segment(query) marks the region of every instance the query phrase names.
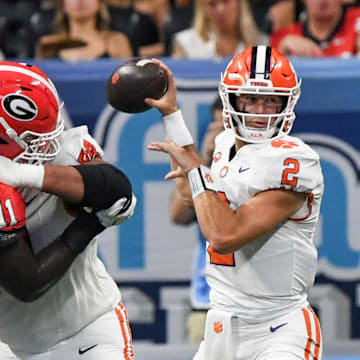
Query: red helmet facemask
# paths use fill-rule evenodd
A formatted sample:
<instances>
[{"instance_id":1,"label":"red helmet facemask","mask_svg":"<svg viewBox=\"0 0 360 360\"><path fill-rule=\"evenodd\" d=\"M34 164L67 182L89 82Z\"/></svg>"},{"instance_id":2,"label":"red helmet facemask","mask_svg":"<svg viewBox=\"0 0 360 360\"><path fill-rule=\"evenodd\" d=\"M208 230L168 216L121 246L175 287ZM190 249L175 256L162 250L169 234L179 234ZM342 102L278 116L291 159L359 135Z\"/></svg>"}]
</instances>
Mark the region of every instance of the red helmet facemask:
<instances>
[{"instance_id":1,"label":"red helmet facemask","mask_svg":"<svg viewBox=\"0 0 360 360\"><path fill-rule=\"evenodd\" d=\"M60 109L58 94L55 87L51 81L38 67L14 62L6 62L0 62L0 155L4 156L17 162L40 163L53 160L60 150L58 139L64 127Z\"/></svg>"}]
</instances>

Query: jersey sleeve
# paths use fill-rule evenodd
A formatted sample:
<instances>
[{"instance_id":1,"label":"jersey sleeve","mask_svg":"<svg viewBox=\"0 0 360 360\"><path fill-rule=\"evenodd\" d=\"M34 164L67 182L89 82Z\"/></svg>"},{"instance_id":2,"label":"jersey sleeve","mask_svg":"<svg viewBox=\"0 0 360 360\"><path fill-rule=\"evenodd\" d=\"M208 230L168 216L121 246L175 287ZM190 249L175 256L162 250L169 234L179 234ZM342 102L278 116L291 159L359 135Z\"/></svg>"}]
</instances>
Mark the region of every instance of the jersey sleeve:
<instances>
[{"instance_id":1,"label":"jersey sleeve","mask_svg":"<svg viewBox=\"0 0 360 360\"><path fill-rule=\"evenodd\" d=\"M264 166L256 173L255 173L249 186L249 191L252 196L259 192L274 189L285 189L299 192L310 193L323 182L323 177L320 164L320 160L318 154L311 150L301 147L300 149L294 150L274 152L263 159Z\"/></svg>"},{"instance_id":2,"label":"jersey sleeve","mask_svg":"<svg viewBox=\"0 0 360 360\"><path fill-rule=\"evenodd\" d=\"M69 165L73 165L84 164L92 160L97 157L103 157L103 150L94 138L89 134L87 126L80 126L64 131L60 140L61 150L59 155L53 164Z\"/></svg>"}]
</instances>

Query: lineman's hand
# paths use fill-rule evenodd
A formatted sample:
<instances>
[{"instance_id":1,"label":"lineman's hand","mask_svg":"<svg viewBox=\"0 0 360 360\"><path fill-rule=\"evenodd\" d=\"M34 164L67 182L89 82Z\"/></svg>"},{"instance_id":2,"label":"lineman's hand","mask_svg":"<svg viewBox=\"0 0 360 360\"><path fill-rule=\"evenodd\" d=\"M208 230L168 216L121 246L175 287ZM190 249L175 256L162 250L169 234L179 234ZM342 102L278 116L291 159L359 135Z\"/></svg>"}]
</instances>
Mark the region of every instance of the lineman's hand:
<instances>
[{"instance_id":1,"label":"lineman's hand","mask_svg":"<svg viewBox=\"0 0 360 360\"><path fill-rule=\"evenodd\" d=\"M159 111L165 116L175 112L178 110L176 99L176 85L174 77L172 71L161 61L157 59L152 59L152 61L156 63L164 70L167 75L168 79L168 89L166 93L158 100L153 99L149 98L145 98L145 103L152 107L158 108Z\"/></svg>"},{"instance_id":2,"label":"lineman's hand","mask_svg":"<svg viewBox=\"0 0 360 360\"><path fill-rule=\"evenodd\" d=\"M137 200L134 194L132 194L132 199L129 205L127 198L124 197L116 201L110 208L103 210L98 211L96 214L100 222L104 227L108 227L121 224L130 218L133 214L136 206Z\"/></svg>"}]
</instances>

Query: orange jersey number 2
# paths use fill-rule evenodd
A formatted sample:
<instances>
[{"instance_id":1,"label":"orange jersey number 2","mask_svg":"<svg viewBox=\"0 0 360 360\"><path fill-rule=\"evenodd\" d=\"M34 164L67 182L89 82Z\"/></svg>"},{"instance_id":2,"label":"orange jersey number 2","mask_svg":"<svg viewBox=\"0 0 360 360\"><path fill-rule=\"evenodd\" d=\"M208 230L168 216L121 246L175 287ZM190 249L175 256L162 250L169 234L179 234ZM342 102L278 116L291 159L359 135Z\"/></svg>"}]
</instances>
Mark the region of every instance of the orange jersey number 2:
<instances>
[{"instance_id":1,"label":"orange jersey number 2","mask_svg":"<svg viewBox=\"0 0 360 360\"><path fill-rule=\"evenodd\" d=\"M284 185L289 185L294 187L296 186L298 181L298 177L294 175L298 174L300 167L299 161L297 159L291 158L286 158L283 164L288 167L286 167L283 171L281 184Z\"/></svg>"}]
</instances>

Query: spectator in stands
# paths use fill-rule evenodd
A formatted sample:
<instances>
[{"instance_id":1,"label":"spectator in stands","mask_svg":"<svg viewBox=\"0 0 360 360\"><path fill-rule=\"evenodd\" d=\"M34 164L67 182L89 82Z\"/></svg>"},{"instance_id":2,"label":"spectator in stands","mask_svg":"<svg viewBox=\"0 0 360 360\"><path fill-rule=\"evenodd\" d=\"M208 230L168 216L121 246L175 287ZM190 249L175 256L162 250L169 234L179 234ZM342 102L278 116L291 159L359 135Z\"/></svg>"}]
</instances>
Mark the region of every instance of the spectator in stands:
<instances>
[{"instance_id":1,"label":"spectator in stands","mask_svg":"<svg viewBox=\"0 0 360 360\"><path fill-rule=\"evenodd\" d=\"M174 34L191 27L193 21L194 13L194 0L174 0L173 5L170 10L165 19L163 31L163 40L165 48L165 56L169 56L171 53L171 45Z\"/></svg>"},{"instance_id":2,"label":"spectator in stands","mask_svg":"<svg viewBox=\"0 0 360 360\"><path fill-rule=\"evenodd\" d=\"M159 41L154 44L150 44L146 46L142 46L138 51L140 56L149 57L162 56L165 54L165 50L163 38L165 18L166 18L171 8L170 0L134 0L134 6L136 10L151 17L154 21L158 29L159 35Z\"/></svg>"},{"instance_id":3,"label":"spectator in stands","mask_svg":"<svg viewBox=\"0 0 360 360\"><path fill-rule=\"evenodd\" d=\"M360 47L360 9L353 7L345 7L342 0L304 0L306 11L306 18L277 32L272 35L271 46L279 48L278 50L288 55L318 57L327 56L336 56L347 57L353 55L359 55Z\"/></svg>"},{"instance_id":4,"label":"spectator in stands","mask_svg":"<svg viewBox=\"0 0 360 360\"><path fill-rule=\"evenodd\" d=\"M273 31L277 31L295 22L295 0L253 0L249 2L251 10L257 25L259 29L264 35L268 37Z\"/></svg>"},{"instance_id":5,"label":"spectator in stands","mask_svg":"<svg viewBox=\"0 0 360 360\"><path fill-rule=\"evenodd\" d=\"M36 46L42 36L55 33L56 31L56 15L57 11L56 0L42 0L38 10L34 12L30 19L30 22L27 29L27 37L28 57L35 57L35 52Z\"/></svg>"},{"instance_id":6,"label":"spectator in stands","mask_svg":"<svg viewBox=\"0 0 360 360\"><path fill-rule=\"evenodd\" d=\"M141 54L143 49L159 43L159 31L155 22L151 16L140 12L135 9L130 0L107 0L107 3L110 15L110 30L119 31L125 34L129 39L132 49L134 55L137 56Z\"/></svg>"},{"instance_id":7,"label":"spectator in stands","mask_svg":"<svg viewBox=\"0 0 360 360\"><path fill-rule=\"evenodd\" d=\"M206 255L206 241L199 229L199 242L196 248L192 275L190 299L192 310L187 323L189 341L192 343L199 343L203 340L204 333L207 309L209 309L209 291L210 289L205 277ZM222 106L220 97L218 96L213 103L211 109L213 120L209 125L206 132L203 144L203 155L207 166L210 166L212 160L215 143L214 140L219 133L224 130L222 114ZM188 225L196 221L196 217L194 209L187 206L177 188L172 194L170 215L173 222L180 225Z\"/></svg>"},{"instance_id":8,"label":"spectator in stands","mask_svg":"<svg viewBox=\"0 0 360 360\"><path fill-rule=\"evenodd\" d=\"M258 30L251 14L247 0L197 0L196 3L194 23L193 27L175 34L172 56L176 58L184 57L189 59L212 58L219 56L230 56L241 51L246 47L258 43Z\"/></svg>"},{"instance_id":9,"label":"spectator in stands","mask_svg":"<svg viewBox=\"0 0 360 360\"><path fill-rule=\"evenodd\" d=\"M153 17L158 27L161 28L163 27L164 21L169 11L170 11L171 5L169 0L134 0L134 6L136 10L143 13Z\"/></svg>"},{"instance_id":10,"label":"spectator in stands","mask_svg":"<svg viewBox=\"0 0 360 360\"><path fill-rule=\"evenodd\" d=\"M57 16L58 20L58 25L57 34L44 36L40 40L36 50L36 58L61 58L68 61L91 60L104 57L122 58L129 57L133 55L130 44L127 37L122 33L109 31L109 17L105 3L101 0L60 0L58 4Z\"/></svg>"},{"instance_id":11,"label":"spectator in stands","mask_svg":"<svg viewBox=\"0 0 360 360\"><path fill-rule=\"evenodd\" d=\"M0 7L0 30L1 34L0 41L0 47L3 51L6 58L25 58L29 56L28 43L28 31L29 21L33 13L37 10L40 5L40 0L1 0Z\"/></svg>"}]
</instances>

